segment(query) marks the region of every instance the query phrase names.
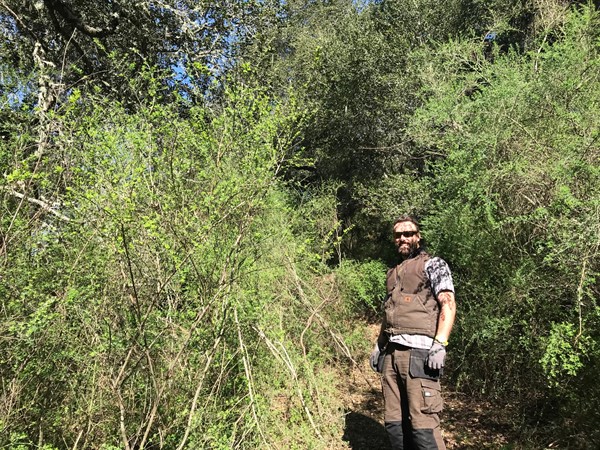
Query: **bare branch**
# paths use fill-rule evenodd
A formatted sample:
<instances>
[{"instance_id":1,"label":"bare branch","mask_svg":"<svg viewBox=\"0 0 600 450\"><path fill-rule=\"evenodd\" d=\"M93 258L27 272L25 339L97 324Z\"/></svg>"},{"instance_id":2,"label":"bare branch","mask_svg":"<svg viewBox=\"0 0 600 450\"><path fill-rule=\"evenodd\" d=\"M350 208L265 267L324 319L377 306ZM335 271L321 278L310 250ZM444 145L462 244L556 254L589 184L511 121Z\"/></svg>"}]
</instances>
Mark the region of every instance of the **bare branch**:
<instances>
[{"instance_id":1,"label":"bare branch","mask_svg":"<svg viewBox=\"0 0 600 450\"><path fill-rule=\"evenodd\" d=\"M236 325L240 348L242 352L242 358L248 384L248 393L250 398L250 402L253 418L254 416L255 423L264 444L268 446L268 443L262 429L256 410L256 405L254 395L253 379L251 367L247 350L242 334L236 306L233 308L234 316L234 320Z\"/></svg>"},{"instance_id":2,"label":"bare branch","mask_svg":"<svg viewBox=\"0 0 600 450\"><path fill-rule=\"evenodd\" d=\"M45 5L47 6L49 10L58 12L68 23L72 25L80 31L91 37L105 37L115 32L119 22L119 14L113 13L109 27L104 29L93 27L84 22L82 18L70 8L70 6L60 0L44 0Z\"/></svg>"},{"instance_id":3,"label":"bare branch","mask_svg":"<svg viewBox=\"0 0 600 450\"><path fill-rule=\"evenodd\" d=\"M70 222L72 220L66 216L55 210L53 206L41 200L27 196L26 195L11 189L7 189L9 194L20 199L22 199L39 206L45 211L55 216L64 221Z\"/></svg>"}]
</instances>

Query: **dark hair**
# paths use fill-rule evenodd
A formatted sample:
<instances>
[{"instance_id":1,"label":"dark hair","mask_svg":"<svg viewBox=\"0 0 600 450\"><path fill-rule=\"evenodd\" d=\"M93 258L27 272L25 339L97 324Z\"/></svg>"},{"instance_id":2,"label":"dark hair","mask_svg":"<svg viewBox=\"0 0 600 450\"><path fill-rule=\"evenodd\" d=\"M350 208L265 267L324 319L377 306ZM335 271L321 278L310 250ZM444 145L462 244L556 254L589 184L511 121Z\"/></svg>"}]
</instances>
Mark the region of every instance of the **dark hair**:
<instances>
[{"instance_id":1,"label":"dark hair","mask_svg":"<svg viewBox=\"0 0 600 450\"><path fill-rule=\"evenodd\" d=\"M397 224L403 222L410 222L414 224L417 228L417 231L421 232L420 231L420 225L416 217L408 215L402 215L396 219L393 225L392 229L394 229Z\"/></svg>"}]
</instances>

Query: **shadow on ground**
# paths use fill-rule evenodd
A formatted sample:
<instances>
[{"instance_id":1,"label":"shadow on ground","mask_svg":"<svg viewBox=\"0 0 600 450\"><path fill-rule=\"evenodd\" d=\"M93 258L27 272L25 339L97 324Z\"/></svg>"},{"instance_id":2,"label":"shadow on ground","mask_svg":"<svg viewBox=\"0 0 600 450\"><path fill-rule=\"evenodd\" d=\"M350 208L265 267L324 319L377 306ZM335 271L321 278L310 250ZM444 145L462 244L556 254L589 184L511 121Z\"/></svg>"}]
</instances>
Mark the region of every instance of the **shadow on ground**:
<instances>
[{"instance_id":1,"label":"shadow on ground","mask_svg":"<svg viewBox=\"0 0 600 450\"><path fill-rule=\"evenodd\" d=\"M385 429L379 422L370 417L354 411L349 411L346 413L345 428L343 440L348 442L350 448L354 450L389 450L390 448Z\"/></svg>"}]
</instances>

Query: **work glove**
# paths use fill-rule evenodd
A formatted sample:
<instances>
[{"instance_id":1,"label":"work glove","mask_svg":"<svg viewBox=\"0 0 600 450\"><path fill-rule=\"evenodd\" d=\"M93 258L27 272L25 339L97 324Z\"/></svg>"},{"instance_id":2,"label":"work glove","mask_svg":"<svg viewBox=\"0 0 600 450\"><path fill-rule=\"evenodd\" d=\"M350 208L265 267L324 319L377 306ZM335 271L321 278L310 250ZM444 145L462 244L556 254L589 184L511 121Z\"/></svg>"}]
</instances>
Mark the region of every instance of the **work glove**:
<instances>
[{"instance_id":1,"label":"work glove","mask_svg":"<svg viewBox=\"0 0 600 450\"><path fill-rule=\"evenodd\" d=\"M378 343L375 343L374 347L372 351L369 359L370 365L373 371L380 373L382 370L382 363L380 363L380 357L383 356L379 347Z\"/></svg>"},{"instance_id":2,"label":"work glove","mask_svg":"<svg viewBox=\"0 0 600 450\"><path fill-rule=\"evenodd\" d=\"M443 345L439 343L434 341L433 345L431 347L428 352L427 365L430 369L437 370L444 368L444 363L446 355L446 349Z\"/></svg>"}]
</instances>

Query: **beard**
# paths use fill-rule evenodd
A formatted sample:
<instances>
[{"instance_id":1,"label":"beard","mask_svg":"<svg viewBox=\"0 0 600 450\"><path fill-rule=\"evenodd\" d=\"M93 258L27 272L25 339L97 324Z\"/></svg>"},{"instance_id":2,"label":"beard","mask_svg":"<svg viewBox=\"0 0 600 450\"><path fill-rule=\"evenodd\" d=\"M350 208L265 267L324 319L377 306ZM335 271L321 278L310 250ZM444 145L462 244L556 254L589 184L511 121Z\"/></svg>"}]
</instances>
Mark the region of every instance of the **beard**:
<instances>
[{"instance_id":1,"label":"beard","mask_svg":"<svg viewBox=\"0 0 600 450\"><path fill-rule=\"evenodd\" d=\"M406 259L413 255L419 247L418 243L408 243L410 244L403 245L399 245L398 248L398 252L402 259Z\"/></svg>"}]
</instances>

